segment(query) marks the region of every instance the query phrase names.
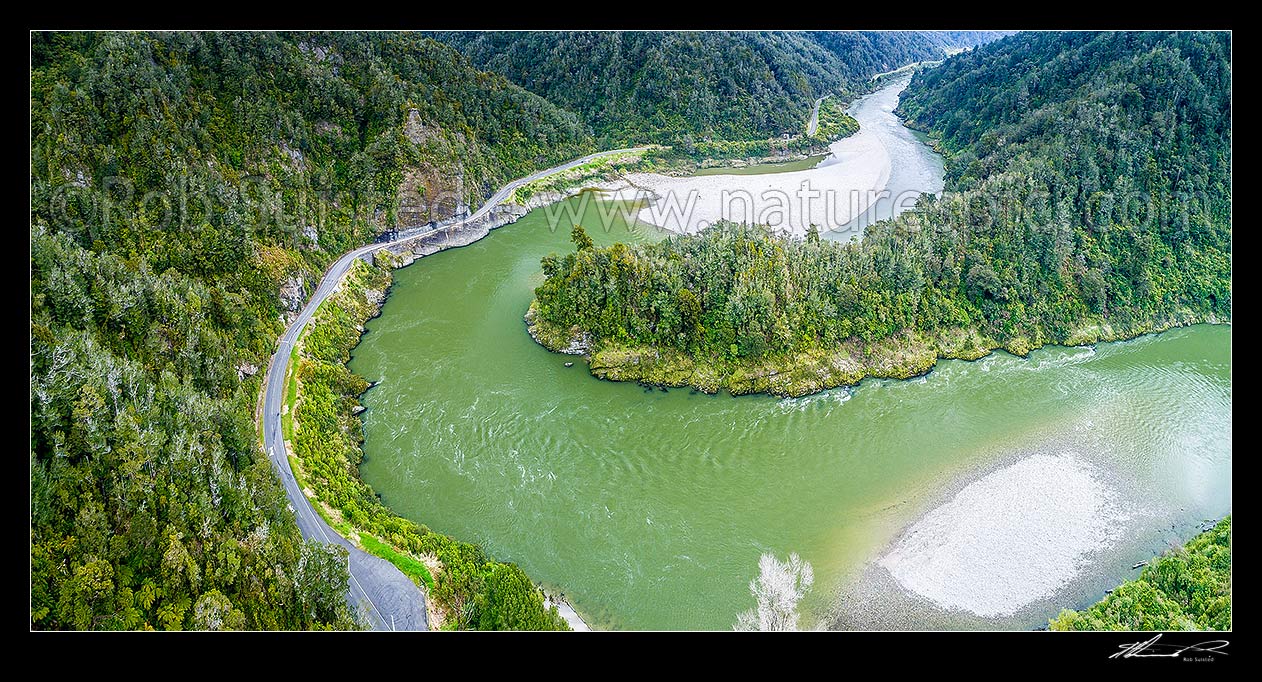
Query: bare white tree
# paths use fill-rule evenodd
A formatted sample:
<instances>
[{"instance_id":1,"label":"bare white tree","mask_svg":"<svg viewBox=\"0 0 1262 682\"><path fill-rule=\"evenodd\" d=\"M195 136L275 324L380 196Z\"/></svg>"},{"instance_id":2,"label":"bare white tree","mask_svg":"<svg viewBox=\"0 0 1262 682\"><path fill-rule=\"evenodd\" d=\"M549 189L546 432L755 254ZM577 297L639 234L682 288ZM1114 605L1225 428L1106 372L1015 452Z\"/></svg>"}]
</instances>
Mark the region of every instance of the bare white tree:
<instances>
[{"instance_id":1,"label":"bare white tree","mask_svg":"<svg viewBox=\"0 0 1262 682\"><path fill-rule=\"evenodd\" d=\"M756 601L756 607L739 615L733 629L740 631L793 631L798 629L799 615L797 611L797 605L814 583L813 570L809 562L805 562L795 553L791 553L787 562L782 562L770 553L763 553L759 561L760 575L750 582L750 590Z\"/></svg>"}]
</instances>

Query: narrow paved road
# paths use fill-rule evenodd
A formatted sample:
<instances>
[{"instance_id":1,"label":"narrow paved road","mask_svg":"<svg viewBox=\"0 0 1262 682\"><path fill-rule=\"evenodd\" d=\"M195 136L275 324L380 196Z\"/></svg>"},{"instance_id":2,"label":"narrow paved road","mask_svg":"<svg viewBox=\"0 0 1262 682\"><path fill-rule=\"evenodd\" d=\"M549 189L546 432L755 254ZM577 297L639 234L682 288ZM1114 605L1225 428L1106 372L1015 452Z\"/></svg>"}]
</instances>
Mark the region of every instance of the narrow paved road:
<instances>
[{"instance_id":1,"label":"narrow paved road","mask_svg":"<svg viewBox=\"0 0 1262 682\"><path fill-rule=\"evenodd\" d=\"M818 115L820 106L823 100L832 95L825 95L825 96L817 99L814 104L812 114L807 127L806 136L809 137L815 134L818 124Z\"/></svg>"},{"instance_id":2,"label":"narrow paved road","mask_svg":"<svg viewBox=\"0 0 1262 682\"><path fill-rule=\"evenodd\" d=\"M263 404L264 447L283 484L303 537L343 546L349 551L350 585L350 601L366 614L373 628L379 630L428 630L424 595L414 583L389 562L360 550L330 527L315 511L293 476L286 453L281 424L284 386L291 352L298 338L320 304L333 292L353 261L389 245L480 219L505 200L519 187L543 177L575 167L602 156L636 151L643 148L628 148L595 153L508 183L496 193L477 211L461 221L430 229L425 228L402 233L395 241L370 244L342 255L328 270L308 302L279 340L277 351L270 362Z\"/></svg>"}]
</instances>

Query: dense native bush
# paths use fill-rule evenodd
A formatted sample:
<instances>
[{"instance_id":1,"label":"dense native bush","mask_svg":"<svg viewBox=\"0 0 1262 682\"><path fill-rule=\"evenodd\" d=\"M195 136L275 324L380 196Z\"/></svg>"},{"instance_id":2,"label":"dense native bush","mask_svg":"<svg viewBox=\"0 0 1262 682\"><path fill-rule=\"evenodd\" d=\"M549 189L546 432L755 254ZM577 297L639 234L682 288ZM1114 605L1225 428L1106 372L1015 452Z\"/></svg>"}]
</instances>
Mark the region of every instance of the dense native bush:
<instances>
[{"instance_id":1,"label":"dense native bush","mask_svg":"<svg viewBox=\"0 0 1262 682\"><path fill-rule=\"evenodd\" d=\"M308 287L334 257L392 225L404 170L427 165L464 173L470 202L487 187L593 150L576 117L495 75L479 72L453 49L415 34L137 33L33 33L31 63L31 626L40 629L240 628L289 629L355 627L343 597L348 577L338 549L303 542L251 421L266 362L283 327L280 287L287 280ZM410 110L434 134L415 145L404 133ZM338 391L354 388L354 378L333 374Z\"/></svg>"},{"instance_id":2,"label":"dense native bush","mask_svg":"<svg viewBox=\"0 0 1262 682\"><path fill-rule=\"evenodd\" d=\"M455 46L480 67L492 70L584 118L604 148L657 142L691 149L693 144L771 139L803 132L814 99L833 92L845 101L864 90L870 76L917 61L941 59L950 50L992 40L998 32L854 31L784 32L641 32L527 31L523 32L440 32L432 35Z\"/></svg>"},{"instance_id":3,"label":"dense native bush","mask_svg":"<svg viewBox=\"0 0 1262 682\"><path fill-rule=\"evenodd\" d=\"M912 123L929 131L948 155L948 196L922 198L917 210L871 226L862 242L843 244L822 241L812 232L804 242L774 235L758 227L723 224L658 243L590 249L543 259L545 283L537 289L532 315L542 338L564 340L585 332L591 336L599 370L616 368L605 376L700 385L717 375L719 386L744 389L742 375L754 365L827 372L828 354L841 353L837 367L903 353L912 339L931 356L966 356L1001 346L1020 354L1045 343L1079 343L1123 337L1194 321L1231 319L1231 284L1229 39L1225 33L1039 33L1013 36L966 53L917 75L899 105ZM790 393L814 390L865 374L846 371L775 390ZM676 379L663 380L641 352L613 353L648 348L661 357L687 356L671 366ZM880 374L896 376L928 369L919 352L900 368Z\"/></svg>"}]
</instances>

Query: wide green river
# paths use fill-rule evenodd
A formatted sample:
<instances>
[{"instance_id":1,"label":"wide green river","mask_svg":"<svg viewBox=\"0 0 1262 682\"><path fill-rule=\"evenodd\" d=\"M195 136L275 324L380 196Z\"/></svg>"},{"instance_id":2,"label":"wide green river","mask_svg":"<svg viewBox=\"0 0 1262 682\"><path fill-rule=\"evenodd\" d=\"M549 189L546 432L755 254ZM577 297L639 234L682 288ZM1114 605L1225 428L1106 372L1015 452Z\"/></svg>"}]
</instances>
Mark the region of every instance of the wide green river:
<instances>
[{"instance_id":1,"label":"wide green river","mask_svg":"<svg viewBox=\"0 0 1262 682\"><path fill-rule=\"evenodd\" d=\"M399 513L457 538L480 542L497 558L518 562L533 578L562 593L595 628L726 629L754 603L748 588L762 553L798 554L813 565L816 581L801 610L807 626L873 629L1034 628L1065 607L1081 608L1136 572L1130 566L1193 536L1203 523L1231 511L1231 327L1202 325L1091 348L1046 348L1021 359L1001 352L975 362L945 361L923 379L869 382L800 399L700 394L686 389L666 391L594 379L580 358L551 354L528 337L522 318L542 277L540 257L569 250L569 223L582 222L598 244L661 238L655 227L600 220L601 202L573 200L537 211L469 246L434 254L399 272L387 303L352 356L351 370L380 384L366 394L364 479ZM849 111L890 156L889 195L834 238L846 239L905 206L894 199L942 189L942 160L892 114L906 77L854 102Z\"/></svg>"},{"instance_id":2,"label":"wide green river","mask_svg":"<svg viewBox=\"0 0 1262 682\"><path fill-rule=\"evenodd\" d=\"M366 393L364 477L397 512L453 536L482 543L495 557L519 563L532 577L559 590L596 628L729 628L738 613L754 605L747 589L762 552L797 552L814 566L817 584L803 607L805 621L843 627L1036 627L1064 606L1083 606L1132 573L1130 565L1195 534L1197 523L1231 511L1231 329L1226 326L1198 326L1090 348L1048 348L1023 359L999 353L975 362L946 361L923 379L869 382L800 399L699 394L685 389L665 391L593 379L581 359L549 353L527 336L522 317L541 278L540 256L569 249L568 230L550 231L541 209L469 246L439 253L399 271L389 299L354 353L351 369L379 385ZM972 479L1028 455L1071 450L1112 485L1124 513L1108 547L1092 556L1062 590L1008 617L985 618L936 606L899 588L876 562L906 527ZM609 232L591 230L598 243L657 238L652 228L619 225Z\"/></svg>"}]
</instances>

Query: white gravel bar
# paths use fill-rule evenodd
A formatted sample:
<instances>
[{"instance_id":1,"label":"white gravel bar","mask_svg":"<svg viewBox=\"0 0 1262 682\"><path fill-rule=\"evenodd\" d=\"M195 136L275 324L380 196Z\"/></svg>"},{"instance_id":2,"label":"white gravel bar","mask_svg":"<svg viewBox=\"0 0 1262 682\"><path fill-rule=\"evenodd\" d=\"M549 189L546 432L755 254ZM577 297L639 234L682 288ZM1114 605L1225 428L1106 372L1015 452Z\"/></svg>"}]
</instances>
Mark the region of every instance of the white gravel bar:
<instances>
[{"instance_id":1,"label":"white gravel bar","mask_svg":"<svg viewBox=\"0 0 1262 682\"><path fill-rule=\"evenodd\" d=\"M877 133L863 129L830 145L831 156L815 168L801 171L756 175L711 175L687 177L673 177L649 173L630 174L626 180L631 184L607 193L608 198L622 200L655 199L640 211L637 219L677 233L694 233L721 219L762 224L800 236L814 223L824 231L839 230L875 201L888 184L891 170L891 156Z\"/></svg>"},{"instance_id":2,"label":"white gravel bar","mask_svg":"<svg viewBox=\"0 0 1262 682\"><path fill-rule=\"evenodd\" d=\"M949 501L915 522L879 562L904 588L948 609L963 609L984 617L1010 616L1029 603L1049 597L1078 574L1090 553L1106 546L1116 536L1122 517L1115 490L1072 453L1033 455L967 485Z\"/></svg>"}]
</instances>

